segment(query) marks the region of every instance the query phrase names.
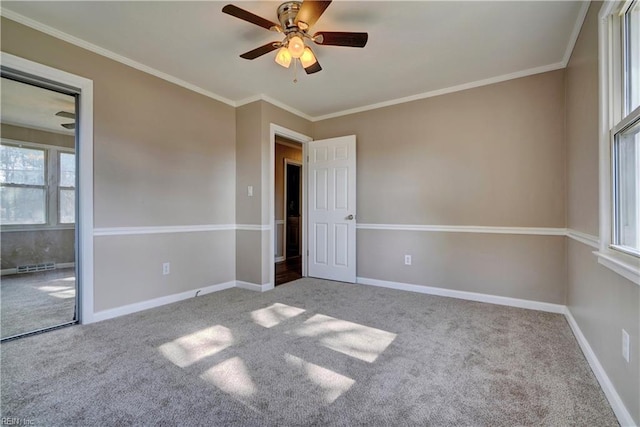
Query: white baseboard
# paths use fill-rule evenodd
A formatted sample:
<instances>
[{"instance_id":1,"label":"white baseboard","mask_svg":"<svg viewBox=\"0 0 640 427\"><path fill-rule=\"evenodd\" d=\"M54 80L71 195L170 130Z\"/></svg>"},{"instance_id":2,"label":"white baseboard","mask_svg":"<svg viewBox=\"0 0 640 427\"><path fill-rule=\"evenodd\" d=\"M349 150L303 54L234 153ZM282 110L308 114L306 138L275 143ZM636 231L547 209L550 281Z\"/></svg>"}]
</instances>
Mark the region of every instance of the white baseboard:
<instances>
[{"instance_id":1,"label":"white baseboard","mask_svg":"<svg viewBox=\"0 0 640 427\"><path fill-rule=\"evenodd\" d=\"M268 283L266 284L261 285L242 281L236 281L235 283L235 287L248 290L260 292L264 292L270 290L274 288L273 284Z\"/></svg>"},{"instance_id":2,"label":"white baseboard","mask_svg":"<svg viewBox=\"0 0 640 427\"><path fill-rule=\"evenodd\" d=\"M588 342L571 313L567 306L564 313L571 329L578 342L580 347L605 394L619 422L622 427L636 426L635 422L626 408L615 388Z\"/></svg>"},{"instance_id":3,"label":"white baseboard","mask_svg":"<svg viewBox=\"0 0 640 427\"><path fill-rule=\"evenodd\" d=\"M280 257L275 257L275 263L282 262L286 260L285 256L278 256Z\"/></svg>"},{"instance_id":4,"label":"white baseboard","mask_svg":"<svg viewBox=\"0 0 640 427\"><path fill-rule=\"evenodd\" d=\"M585 356L606 396L618 420L622 427L632 427L636 425L611 381L596 356L572 315L569 309L564 305L541 302L462 291L433 287L386 281L382 280L358 277L356 282L359 284L382 287L400 290L461 299L516 307L560 314L564 315Z\"/></svg>"},{"instance_id":5,"label":"white baseboard","mask_svg":"<svg viewBox=\"0 0 640 427\"><path fill-rule=\"evenodd\" d=\"M442 296L487 303L537 310L547 312L565 314L565 306L563 305L499 296L434 287L402 283L386 281L382 280L358 277L356 282L359 284L375 286L408 291L432 295Z\"/></svg>"},{"instance_id":6,"label":"white baseboard","mask_svg":"<svg viewBox=\"0 0 640 427\"><path fill-rule=\"evenodd\" d=\"M96 322L121 316L157 307L195 297L196 293L200 296L206 294L232 288L236 286L235 280L219 284L175 294L144 301L94 313L90 323Z\"/></svg>"},{"instance_id":7,"label":"white baseboard","mask_svg":"<svg viewBox=\"0 0 640 427\"><path fill-rule=\"evenodd\" d=\"M274 284L270 283L268 283L263 285L262 286L262 290L263 292L267 291L272 290L275 288Z\"/></svg>"}]
</instances>

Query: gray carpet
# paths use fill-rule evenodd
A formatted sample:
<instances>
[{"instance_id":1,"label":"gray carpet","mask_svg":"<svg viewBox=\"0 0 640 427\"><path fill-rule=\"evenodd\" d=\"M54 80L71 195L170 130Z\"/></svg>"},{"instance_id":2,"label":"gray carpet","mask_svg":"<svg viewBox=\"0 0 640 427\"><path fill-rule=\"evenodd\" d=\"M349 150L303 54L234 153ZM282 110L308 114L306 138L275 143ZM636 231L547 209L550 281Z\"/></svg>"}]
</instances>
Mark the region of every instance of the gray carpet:
<instances>
[{"instance_id":1,"label":"gray carpet","mask_svg":"<svg viewBox=\"0 0 640 427\"><path fill-rule=\"evenodd\" d=\"M3 276L0 280L0 336L4 338L23 333L59 325L73 320L75 312L75 271L72 267L50 271Z\"/></svg>"},{"instance_id":2,"label":"gray carpet","mask_svg":"<svg viewBox=\"0 0 640 427\"><path fill-rule=\"evenodd\" d=\"M85 426L94 425L209 425L213 426L354 425L506 426L521 425L550 425L609 426L618 424L563 316L546 313L392 290L303 278L262 294L240 289L232 289L92 325L72 327L1 344L1 416L32 420L35 425Z\"/></svg>"}]
</instances>

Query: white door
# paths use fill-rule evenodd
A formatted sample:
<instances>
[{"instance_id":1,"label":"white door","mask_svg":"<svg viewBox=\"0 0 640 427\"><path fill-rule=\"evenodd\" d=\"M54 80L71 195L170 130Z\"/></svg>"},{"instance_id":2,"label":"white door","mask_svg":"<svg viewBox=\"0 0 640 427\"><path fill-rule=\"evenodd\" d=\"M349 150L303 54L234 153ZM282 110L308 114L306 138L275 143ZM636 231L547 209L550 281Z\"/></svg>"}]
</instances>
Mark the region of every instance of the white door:
<instances>
[{"instance_id":1,"label":"white door","mask_svg":"<svg viewBox=\"0 0 640 427\"><path fill-rule=\"evenodd\" d=\"M356 136L352 135L324 140L313 141L308 144L309 165L308 169L309 183L309 234L308 275L312 277L355 283L356 277Z\"/></svg>"}]
</instances>

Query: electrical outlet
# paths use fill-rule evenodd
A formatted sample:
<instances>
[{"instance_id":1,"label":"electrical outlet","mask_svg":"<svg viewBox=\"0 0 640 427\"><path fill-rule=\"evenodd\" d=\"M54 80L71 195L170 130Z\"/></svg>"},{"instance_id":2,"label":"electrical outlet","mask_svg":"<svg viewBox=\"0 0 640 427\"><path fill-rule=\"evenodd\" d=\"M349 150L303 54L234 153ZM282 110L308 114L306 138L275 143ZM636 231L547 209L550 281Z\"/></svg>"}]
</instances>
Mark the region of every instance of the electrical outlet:
<instances>
[{"instance_id":1,"label":"electrical outlet","mask_svg":"<svg viewBox=\"0 0 640 427\"><path fill-rule=\"evenodd\" d=\"M253 186L248 186L247 189L247 193L248 197L253 197Z\"/></svg>"},{"instance_id":2,"label":"electrical outlet","mask_svg":"<svg viewBox=\"0 0 640 427\"><path fill-rule=\"evenodd\" d=\"M169 275L170 273L170 263L168 262L166 262L162 264L162 274L165 275Z\"/></svg>"},{"instance_id":3,"label":"electrical outlet","mask_svg":"<svg viewBox=\"0 0 640 427\"><path fill-rule=\"evenodd\" d=\"M622 329L622 355L623 357L626 361L628 363L630 359L630 337L626 330Z\"/></svg>"},{"instance_id":4,"label":"electrical outlet","mask_svg":"<svg viewBox=\"0 0 640 427\"><path fill-rule=\"evenodd\" d=\"M405 255L404 260L404 264L407 265L411 265L412 263L412 259L411 255Z\"/></svg>"}]
</instances>

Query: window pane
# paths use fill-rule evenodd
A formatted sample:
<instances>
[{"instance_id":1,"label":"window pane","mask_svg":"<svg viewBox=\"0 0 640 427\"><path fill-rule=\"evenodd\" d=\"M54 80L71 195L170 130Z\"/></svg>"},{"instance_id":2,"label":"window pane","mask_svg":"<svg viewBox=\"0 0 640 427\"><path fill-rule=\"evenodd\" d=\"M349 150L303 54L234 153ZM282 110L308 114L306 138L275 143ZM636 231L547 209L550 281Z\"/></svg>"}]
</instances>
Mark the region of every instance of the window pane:
<instances>
[{"instance_id":1,"label":"window pane","mask_svg":"<svg viewBox=\"0 0 640 427\"><path fill-rule=\"evenodd\" d=\"M65 187L75 187L75 154L65 153L60 153L60 186Z\"/></svg>"},{"instance_id":2,"label":"window pane","mask_svg":"<svg viewBox=\"0 0 640 427\"><path fill-rule=\"evenodd\" d=\"M59 223L75 223L75 190L61 189L59 193Z\"/></svg>"},{"instance_id":3,"label":"window pane","mask_svg":"<svg viewBox=\"0 0 640 427\"><path fill-rule=\"evenodd\" d=\"M626 20L628 28L627 35L628 39L627 43L628 61L627 79L629 103L629 113L640 105L640 2L636 1L627 13Z\"/></svg>"},{"instance_id":4,"label":"window pane","mask_svg":"<svg viewBox=\"0 0 640 427\"><path fill-rule=\"evenodd\" d=\"M45 185L45 154L44 150L0 145L0 182L14 184L41 185Z\"/></svg>"},{"instance_id":5,"label":"window pane","mask_svg":"<svg viewBox=\"0 0 640 427\"><path fill-rule=\"evenodd\" d=\"M616 180L616 217L615 244L628 247L640 251L640 235L639 231L640 217L640 122L626 131L616 136L615 149L616 168L615 172Z\"/></svg>"},{"instance_id":6,"label":"window pane","mask_svg":"<svg viewBox=\"0 0 640 427\"><path fill-rule=\"evenodd\" d=\"M44 224L46 221L46 194L44 189L36 188L6 187L4 186L0 188L0 199L1 203L0 210L0 220L3 225L18 224Z\"/></svg>"}]
</instances>

